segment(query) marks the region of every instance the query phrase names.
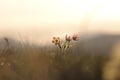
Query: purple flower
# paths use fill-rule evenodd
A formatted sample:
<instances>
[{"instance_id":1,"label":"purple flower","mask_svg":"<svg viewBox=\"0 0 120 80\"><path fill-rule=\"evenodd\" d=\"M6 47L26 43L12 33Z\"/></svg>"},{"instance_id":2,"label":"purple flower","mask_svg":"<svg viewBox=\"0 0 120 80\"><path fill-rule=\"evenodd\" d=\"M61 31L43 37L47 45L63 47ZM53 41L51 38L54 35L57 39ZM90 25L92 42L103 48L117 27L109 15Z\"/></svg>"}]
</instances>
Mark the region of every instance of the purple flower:
<instances>
[{"instance_id":1,"label":"purple flower","mask_svg":"<svg viewBox=\"0 0 120 80\"><path fill-rule=\"evenodd\" d=\"M65 37L66 41L71 41L72 40L70 36L66 35Z\"/></svg>"},{"instance_id":2,"label":"purple flower","mask_svg":"<svg viewBox=\"0 0 120 80\"><path fill-rule=\"evenodd\" d=\"M74 34L72 38L74 41L77 41L79 37L77 36L79 35Z\"/></svg>"}]
</instances>

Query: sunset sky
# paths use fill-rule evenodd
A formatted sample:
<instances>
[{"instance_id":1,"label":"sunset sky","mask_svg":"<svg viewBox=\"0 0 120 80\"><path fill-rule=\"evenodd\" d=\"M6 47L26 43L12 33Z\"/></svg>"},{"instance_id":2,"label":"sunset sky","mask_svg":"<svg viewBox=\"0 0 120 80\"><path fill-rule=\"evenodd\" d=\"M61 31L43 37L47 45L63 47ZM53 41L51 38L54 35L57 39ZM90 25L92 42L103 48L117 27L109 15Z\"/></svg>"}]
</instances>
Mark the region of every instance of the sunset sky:
<instances>
[{"instance_id":1,"label":"sunset sky","mask_svg":"<svg viewBox=\"0 0 120 80\"><path fill-rule=\"evenodd\" d=\"M68 33L69 34L76 33L99 32L116 33L120 33L120 7L119 3L120 4L119 0L0 0L0 35L2 36L4 35L17 36L20 34L22 37L28 39L32 41L39 42L43 42L49 41L50 38L55 35L60 36L62 36Z\"/></svg>"}]
</instances>

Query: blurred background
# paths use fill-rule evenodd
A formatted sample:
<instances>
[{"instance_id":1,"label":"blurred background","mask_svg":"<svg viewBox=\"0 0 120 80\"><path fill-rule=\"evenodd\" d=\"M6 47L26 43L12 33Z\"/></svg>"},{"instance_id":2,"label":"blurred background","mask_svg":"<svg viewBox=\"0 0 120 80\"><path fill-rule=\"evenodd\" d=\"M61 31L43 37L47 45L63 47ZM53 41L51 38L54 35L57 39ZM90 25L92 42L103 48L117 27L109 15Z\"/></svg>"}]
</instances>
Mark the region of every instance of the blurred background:
<instances>
[{"instance_id":1,"label":"blurred background","mask_svg":"<svg viewBox=\"0 0 120 80\"><path fill-rule=\"evenodd\" d=\"M120 13L119 6L120 8L119 1L115 0L109 0L111 1L105 0L78 0L43 0L45 1L41 0L11 0L13 1L7 0L1 0L0 3L0 29L1 35L18 36L18 34L20 34L25 37L31 39L31 41L35 42L44 43L48 42L51 37L52 36L57 35L62 36L66 34L81 33L79 34L100 33L119 34L120 27L119 29L120 21Z\"/></svg>"},{"instance_id":2,"label":"blurred background","mask_svg":"<svg viewBox=\"0 0 120 80\"><path fill-rule=\"evenodd\" d=\"M0 0L0 72L0 79L3 80L120 80L119 73L120 65L119 61L120 61L119 53L120 54L120 25L120 2L117 0ZM73 45L72 49L65 51L66 55L62 55L58 48L54 47L55 46L51 42L53 37L59 36L63 41L66 34L71 35L78 34L79 40Z\"/></svg>"}]
</instances>

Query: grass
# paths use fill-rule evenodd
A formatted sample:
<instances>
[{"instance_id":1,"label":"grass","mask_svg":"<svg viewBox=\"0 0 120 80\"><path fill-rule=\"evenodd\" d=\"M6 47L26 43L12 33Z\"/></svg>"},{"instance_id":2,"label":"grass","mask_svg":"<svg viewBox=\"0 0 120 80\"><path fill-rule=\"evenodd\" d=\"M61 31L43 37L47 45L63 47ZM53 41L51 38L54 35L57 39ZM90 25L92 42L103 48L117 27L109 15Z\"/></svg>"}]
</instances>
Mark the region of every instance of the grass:
<instances>
[{"instance_id":1,"label":"grass","mask_svg":"<svg viewBox=\"0 0 120 80\"><path fill-rule=\"evenodd\" d=\"M82 51L82 47L78 48L76 45L77 48L74 47L73 49L66 51L66 55L61 55L61 52L59 51L55 48L50 46L51 47L40 47L38 46L36 47L31 44L20 43L13 47L11 45L8 38L4 38L6 44L7 43L5 47L0 49L0 80L102 80L102 73L103 73L102 69L107 60L107 56L103 55L105 54L98 55L100 54L91 54L93 53L88 54ZM18 46L20 47L17 47Z\"/></svg>"}]
</instances>

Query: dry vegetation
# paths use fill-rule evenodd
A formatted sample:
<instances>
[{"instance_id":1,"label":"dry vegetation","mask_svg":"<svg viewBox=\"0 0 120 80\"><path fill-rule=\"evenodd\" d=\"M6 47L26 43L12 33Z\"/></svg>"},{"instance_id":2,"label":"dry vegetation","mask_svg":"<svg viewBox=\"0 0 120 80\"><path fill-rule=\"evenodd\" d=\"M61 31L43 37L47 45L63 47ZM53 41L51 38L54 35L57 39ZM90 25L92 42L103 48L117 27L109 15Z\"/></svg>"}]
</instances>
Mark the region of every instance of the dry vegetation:
<instances>
[{"instance_id":1,"label":"dry vegetation","mask_svg":"<svg viewBox=\"0 0 120 80\"><path fill-rule=\"evenodd\" d=\"M43 46L45 47L34 46L31 44L16 42L18 43L14 45L16 46L11 46L11 43L10 43L8 38L4 38L5 46L1 48L0 49L0 80L102 80L102 68L107 60L107 57L103 54L91 54L93 53L88 54L83 51L82 52L82 47L76 46L75 46L71 49L68 50L64 52L65 54L64 56L59 50L55 48L50 46L47 47Z\"/></svg>"}]
</instances>

